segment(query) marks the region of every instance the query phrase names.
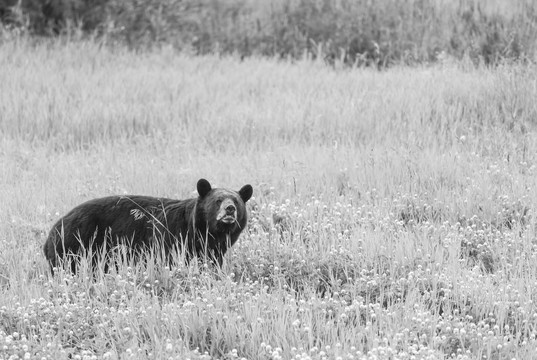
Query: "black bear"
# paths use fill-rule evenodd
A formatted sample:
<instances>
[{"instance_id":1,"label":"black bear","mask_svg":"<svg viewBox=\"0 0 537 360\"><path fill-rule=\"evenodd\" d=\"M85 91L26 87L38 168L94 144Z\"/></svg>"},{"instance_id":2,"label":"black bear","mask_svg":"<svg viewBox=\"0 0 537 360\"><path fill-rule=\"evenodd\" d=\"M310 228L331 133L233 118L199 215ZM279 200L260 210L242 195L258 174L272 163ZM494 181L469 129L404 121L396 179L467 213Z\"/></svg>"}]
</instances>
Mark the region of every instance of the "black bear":
<instances>
[{"instance_id":1,"label":"black bear","mask_svg":"<svg viewBox=\"0 0 537 360\"><path fill-rule=\"evenodd\" d=\"M145 196L111 196L88 201L74 208L54 225L44 246L44 252L52 270L56 267L58 258L63 258L67 255L79 255L90 252L94 255L94 265L98 256L119 245L126 245L129 251L134 257L156 245L162 245L167 255L174 248L185 250L187 262L194 256L203 257L220 266L227 249L235 243L247 224L247 214L245 203L251 198L253 190L251 185L245 185L238 192L221 188L212 188L208 180L200 179L197 183L198 198L178 200ZM76 273L76 264L71 262L71 272Z\"/></svg>"}]
</instances>

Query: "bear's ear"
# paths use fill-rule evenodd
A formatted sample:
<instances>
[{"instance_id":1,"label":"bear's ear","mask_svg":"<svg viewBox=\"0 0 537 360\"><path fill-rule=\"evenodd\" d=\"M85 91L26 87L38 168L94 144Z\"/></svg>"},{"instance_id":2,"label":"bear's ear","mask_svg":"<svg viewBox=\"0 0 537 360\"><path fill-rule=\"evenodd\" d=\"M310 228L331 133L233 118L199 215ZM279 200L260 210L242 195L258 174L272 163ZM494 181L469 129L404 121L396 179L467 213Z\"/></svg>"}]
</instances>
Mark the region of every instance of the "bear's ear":
<instances>
[{"instance_id":1,"label":"bear's ear","mask_svg":"<svg viewBox=\"0 0 537 360\"><path fill-rule=\"evenodd\" d=\"M246 203L251 197L253 193L253 189L251 185L248 185L250 184L244 186L239 190L239 194L244 203Z\"/></svg>"},{"instance_id":2,"label":"bear's ear","mask_svg":"<svg viewBox=\"0 0 537 360\"><path fill-rule=\"evenodd\" d=\"M209 182L205 179L199 179L199 181L197 183L197 189L198 193L201 198L205 197L211 190L212 188Z\"/></svg>"}]
</instances>

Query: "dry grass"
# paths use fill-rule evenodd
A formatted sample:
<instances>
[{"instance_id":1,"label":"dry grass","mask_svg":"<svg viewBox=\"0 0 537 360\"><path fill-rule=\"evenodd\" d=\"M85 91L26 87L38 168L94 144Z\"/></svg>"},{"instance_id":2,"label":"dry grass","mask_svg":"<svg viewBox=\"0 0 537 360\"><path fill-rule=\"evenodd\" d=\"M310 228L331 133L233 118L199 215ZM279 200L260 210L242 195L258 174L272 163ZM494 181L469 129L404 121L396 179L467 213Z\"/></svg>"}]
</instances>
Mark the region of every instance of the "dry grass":
<instances>
[{"instance_id":1,"label":"dry grass","mask_svg":"<svg viewBox=\"0 0 537 360\"><path fill-rule=\"evenodd\" d=\"M430 68L396 68L383 72L368 70L335 70L315 63L205 57L191 58L166 50L136 54L119 47L114 51L88 43L46 43L32 47L24 38L4 44L0 53L0 204L0 357L57 358L298 359L436 359L451 356L472 359L531 359L536 346L537 313L533 288L537 283L534 207L536 202L535 123L537 90L533 68L507 66L489 70L451 62ZM254 186L250 226L227 257L222 273L182 266L172 269L126 265L93 281L89 275L49 277L41 248L49 228L60 215L84 200L110 194L135 193L183 198L192 196L196 181L204 176L216 185L237 188L248 182Z\"/></svg>"},{"instance_id":2,"label":"dry grass","mask_svg":"<svg viewBox=\"0 0 537 360\"><path fill-rule=\"evenodd\" d=\"M447 55L459 58L466 57L477 63L498 64L506 60L534 61L537 50L534 40L537 36L536 5L533 0L480 0L464 1L442 0L316 0L150 0L50 1L43 7L34 1L2 0L0 4L0 17L3 12L8 27L39 34L61 33L69 37L82 35L95 36L105 43L121 42L137 49L157 47L166 44L197 54L237 54L244 57L263 56L299 59L306 57L321 59L333 64L342 63L355 66L387 66L435 62ZM0 25L0 41L4 32ZM14 5L10 12L8 4Z\"/></svg>"}]
</instances>

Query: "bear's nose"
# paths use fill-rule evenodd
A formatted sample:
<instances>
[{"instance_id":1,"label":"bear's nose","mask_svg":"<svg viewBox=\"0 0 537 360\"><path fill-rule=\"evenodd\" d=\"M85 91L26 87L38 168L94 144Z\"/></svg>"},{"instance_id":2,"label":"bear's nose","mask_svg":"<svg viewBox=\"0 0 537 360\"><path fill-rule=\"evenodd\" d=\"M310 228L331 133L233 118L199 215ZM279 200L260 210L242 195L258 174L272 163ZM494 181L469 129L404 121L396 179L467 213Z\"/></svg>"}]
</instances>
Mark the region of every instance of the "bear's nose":
<instances>
[{"instance_id":1,"label":"bear's nose","mask_svg":"<svg viewBox=\"0 0 537 360\"><path fill-rule=\"evenodd\" d=\"M236 207L233 205L228 205L225 209L227 214L232 214L236 211Z\"/></svg>"}]
</instances>

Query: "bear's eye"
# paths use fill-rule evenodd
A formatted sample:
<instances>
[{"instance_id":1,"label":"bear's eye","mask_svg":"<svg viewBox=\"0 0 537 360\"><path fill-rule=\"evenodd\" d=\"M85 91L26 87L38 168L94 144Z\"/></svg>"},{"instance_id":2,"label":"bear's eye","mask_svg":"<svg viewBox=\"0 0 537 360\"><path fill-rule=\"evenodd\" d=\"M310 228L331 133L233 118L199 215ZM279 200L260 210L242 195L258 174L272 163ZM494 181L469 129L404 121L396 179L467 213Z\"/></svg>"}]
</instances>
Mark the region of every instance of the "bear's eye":
<instances>
[{"instance_id":1,"label":"bear's eye","mask_svg":"<svg viewBox=\"0 0 537 360\"><path fill-rule=\"evenodd\" d=\"M216 203L219 207L220 206L222 202L223 201L219 199L219 200L216 201Z\"/></svg>"}]
</instances>

